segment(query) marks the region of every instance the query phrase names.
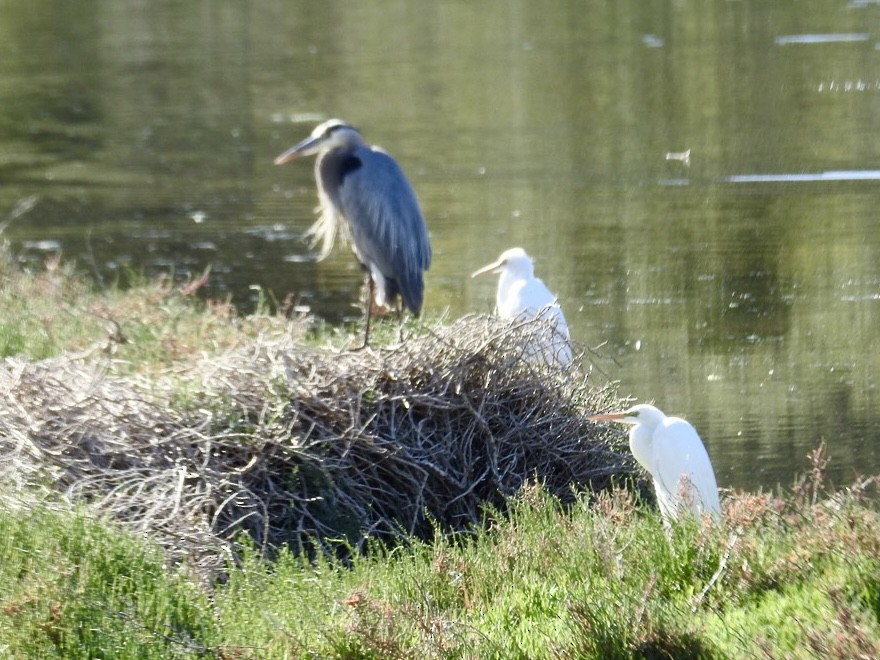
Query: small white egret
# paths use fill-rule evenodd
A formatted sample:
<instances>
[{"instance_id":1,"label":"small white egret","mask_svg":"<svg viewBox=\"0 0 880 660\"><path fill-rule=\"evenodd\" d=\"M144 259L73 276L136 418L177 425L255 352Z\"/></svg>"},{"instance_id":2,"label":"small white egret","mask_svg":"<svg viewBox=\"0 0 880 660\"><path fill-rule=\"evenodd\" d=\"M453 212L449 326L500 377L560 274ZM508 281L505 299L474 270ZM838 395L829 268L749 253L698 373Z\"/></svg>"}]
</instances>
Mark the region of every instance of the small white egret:
<instances>
[{"instance_id":1,"label":"small white egret","mask_svg":"<svg viewBox=\"0 0 880 660\"><path fill-rule=\"evenodd\" d=\"M351 235L356 257L367 272L368 295L364 347L368 342L373 298L379 306L391 306L400 294L404 305L417 317L422 309L424 287L423 274L431 264L431 248L426 225L416 194L397 162L382 148L366 145L359 131L340 119L331 119L317 126L309 136L277 157L274 164L284 164L305 156L317 155L315 174L322 214L307 232L314 240L313 245L323 241L320 259L329 255L338 228Z\"/></svg>"},{"instance_id":2,"label":"small white egret","mask_svg":"<svg viewBox=\"0 0 880 660\"><path fill-rule=\"evenodd\" d=\"M651 475L662 516L667 522L686 513L701 515L705 513L720 516L721 510L716 479L712 465L704 445L693 426L681 418L667 416L656 407L646 404L638 404L625 411L596 415L587 418L593 421L615 421L632 426L629 435L630 448L635 458Z\"/></svg>"},{"instance_id":3,"label":"small white egret","mask_svg":"<svg viewBox=\"0 0 880 660\"><path fill-rule=\"evenodd\" d=\"M473 273L472 277L491 272L500 274L496 298L496 311L500 318L510 320L527 320L539 317L547 322L549 336L541 339L541 359L566 366L572 362L572 351L568 327L561 308L555 296L550 292L542 281L534 276L534 267L531 259L522 248L516 247L507 250L501 254L498 260L481 268Z\"/></svg>"}]
</instances>

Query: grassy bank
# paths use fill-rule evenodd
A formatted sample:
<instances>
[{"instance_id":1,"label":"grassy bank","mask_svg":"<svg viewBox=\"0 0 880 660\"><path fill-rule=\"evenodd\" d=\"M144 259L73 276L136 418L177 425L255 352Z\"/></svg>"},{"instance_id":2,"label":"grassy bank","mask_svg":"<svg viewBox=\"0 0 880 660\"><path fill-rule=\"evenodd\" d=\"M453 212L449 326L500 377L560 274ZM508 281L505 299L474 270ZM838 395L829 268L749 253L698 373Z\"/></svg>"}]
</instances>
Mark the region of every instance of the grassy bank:
<instances>
[{"instance_id":1,"label":"grassy bank","mask_svg":"<svg viewBox=\"0 0 880 660\"><path fill-rule=\"evenodd\" d=\"M623 437L583 425L584 414L611 405L614 392L579 373L555 374L520 363L520 345L497 327L481 320L411 326L406 347L337 353L353 337L313 335L308 321L263 312L241 318L226 303L204 303L170 282L143 283L129 290L96 291L70 268L54 260L37 272L23 273L7 251L0 257L0 348L4 356L0 425L5 485L0 494L0 650L9 657L120 658L284 658L877 657L880 652L880 525L872 479L838 491L825 490L822 452L805 461L805 479L780 495L732 493L724 497L725 520L715 527L691 521L665 530L624 452Z\"/></svg>"},{"instance_id":2,"label":"grassy bank","mask_svg":"<svg viewBox=\"0 0 880 660\"><path fill-rule=\"evenodd\" d=\"M269 564L253 551L226 581L206 591L181 569L167 570L159 549L84 515L72 516L37 507L26 511L6 509L0 516L0 647L11 657L164 657L274 658L295 657L430 658L823 657L876 657L880 649L879 519L858 489L828 495L808 485L784 497L738 495L727 499L727 523L715 529L689 524L665 532L657 515L636 505L627 492L617 491L592 504L583 497L566 507L537 487L523 489L509 514L477 534L414 542L408 547L370 553L344 565L323 559L312 563L286 553Z\"/></svg>"}]
</instances>

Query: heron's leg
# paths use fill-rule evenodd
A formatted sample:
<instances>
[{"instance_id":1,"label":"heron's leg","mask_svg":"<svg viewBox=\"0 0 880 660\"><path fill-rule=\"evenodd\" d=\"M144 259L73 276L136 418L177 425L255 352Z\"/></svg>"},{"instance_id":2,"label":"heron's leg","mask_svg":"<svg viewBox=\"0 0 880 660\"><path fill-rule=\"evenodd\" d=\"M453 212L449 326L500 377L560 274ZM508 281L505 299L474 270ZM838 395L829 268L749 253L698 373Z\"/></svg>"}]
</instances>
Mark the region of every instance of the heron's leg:
<instances>
[{"instance_id":1,"label":"heron's leg","mask_svg":"<svg viewBox=\"0 0 880 660\"><path fill-rule=\"evenodd\" d=\"M404 338L404 320L403 305L402 300L399 296L396 302L396 311L398 323L398 341L403 344Z\"/></svg>"},{"instance_id":2,"label":"heron's leg","mask_svg":"<svg viewBox=\"0 0 880 660\"><path fill-rule=\"evenodd\" d=\"M354 350L362 350L368 346L374 294L374 282L369 272L367 272L366 281L368 292L365 313L366 313L365 326L364 340L363 345Z\"/></svg>"}]
</instances>

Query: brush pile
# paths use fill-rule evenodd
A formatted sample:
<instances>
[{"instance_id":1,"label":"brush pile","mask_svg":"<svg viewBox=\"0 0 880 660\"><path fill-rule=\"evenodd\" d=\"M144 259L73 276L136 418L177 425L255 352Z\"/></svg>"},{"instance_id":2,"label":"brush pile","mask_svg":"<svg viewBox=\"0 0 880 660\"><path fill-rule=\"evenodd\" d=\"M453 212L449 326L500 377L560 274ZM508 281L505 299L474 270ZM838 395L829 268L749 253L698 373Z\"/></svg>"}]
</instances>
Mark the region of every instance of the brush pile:
<instances>
[{"instance_id":1,"label":"brush pile","mask_svg":"<svg viewBox=\"0 0 880 660\"><path fill-rule=\"evenodd\" d=\"M594 386L581 370L526 361L532 326L514 327L491 318L470 316L448 325L429 327L395 347L372 347L358 352L316 348L285 336L258 339L227 354L199 357L161 378L120 376L100 361L59 358L38 362L8 358L0 368L0 476L18 492L41 484L73 501L95 504L99 511L158 540L172 556L211 574L234 555L236 536L244 532L265 551L285 546L308 552L358 548L370 537L392 542L410 535L427 538L437 529L459 531L482 521L487 504L503 510L505 498L535 479L566 501L574 488L600 490L635 474L623 434L598 428L584 418L615 403L611 385Z\"/></svg>"}]
</instances>

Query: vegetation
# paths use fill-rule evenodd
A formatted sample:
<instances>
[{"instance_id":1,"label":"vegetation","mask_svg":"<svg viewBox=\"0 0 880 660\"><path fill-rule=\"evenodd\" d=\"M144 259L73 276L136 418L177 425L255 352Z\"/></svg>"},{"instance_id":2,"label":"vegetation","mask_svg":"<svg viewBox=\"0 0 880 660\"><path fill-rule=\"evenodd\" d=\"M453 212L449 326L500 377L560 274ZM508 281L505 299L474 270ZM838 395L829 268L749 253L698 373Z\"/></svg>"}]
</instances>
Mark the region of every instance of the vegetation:
<instances>
[{"instance_id":1,"label":"vegetation","mask_svg":"<svg viewBox=\"0 0 880 660\"><path fill-rule=\"evenodd\" d=\"M439 393L416 348L444 346L443 368L430 372L437 379L475 396L475 385L463 375L483 374L482 398L474 399L491 436L503 440L502 450L472 455L471 461L524 459L523 437L502 426L502 411L515 428L532 419L546 436L548 426L586 434L582 444L539 445L531 462L500 463L517 476L508 483L474 474L460 491L452 485L465 477L436 482L427 490L424 506L431 513L414 527L400 526L394 534L344 533L328 545L328 517L315 527L315 544L277 543L281 536L258 535L243 512L215 525L219 509L205 490L226 482L189 473L199 465L244 474L260 462L262 451L273 460L258 464L264 489L248 484L254 502L263 502L274 471L290 470L283 440L302 436L284 414L313 415L277 366L296 341L297 354L328 354L321 342L349 341L346 337L309 337L309 322L262 313L240 319L224 304L197 302L167 281L97 293L73 271L53 261L43 272L25 274L4 254L0 343L6 356L0 417L1 466L7 481L0 493L0 650L10 657L114 658L284 658L880 657L880 516L874 478L829 492L824 485L825 460L821 448L811 456L809 472L786 493L727 493L722 524L688 520L666 530L629 464L621 462L621 435L591 435L578 421L585 409L611 405L609 389L564 373L557 381L539 368L466 360L469 368L455 371L463 355L515 355L517 345L491 323L410 328L409 351L380 350L349 358L335 353L336 379L297 377L301 387L375 384L390 373L408 397L390 387L349 392L362 406L400 400L402 405L367 419L384 420L369 436L380 449L388 419L403 425L401 411L427 406L439 418ZM276 491L290 498L289 511L312 511L294 499L294 481L343 480L342 456L301 463L297 477L276 471ZM385 479L389 490L405 494L422 463L409 456L394 463L404 476ZM338 427L334 434L309 438L359 438L336 407L317 427ZM468 448L449 440L435 423L428 437L439 456ZM539 468L556 457L570 462L579 446L592 460L564 471ZM442 517L444 511L480 488L459 525ZM280 502L260 522L269 531L285 516ZM375 494L378 482L356 480L377 501L396 501L390 493ZM464 330L477 326L489 342L481 353ZM456 406L447 411L456 425L469 418ZM222 461L191 438L211 441ZM349 451L364 461L377 459L366 449ZM512 393L513 416L498 393ZM417 376L400 376L415 358ZM198 543L180 521L192 520ZM204 550L216 547L206 570ZM244 491L225 492L223 498L239 498ZM261 452L242 453L252 442Z\"/></svg>"},{"instance_id":2,"label":"vegetation","mask_svg":"<svg viewBox=\"0 0 880 660\"><path fill-rule=\"evenodd\" d=\"M806 482L784 498L740 494L729 498L725 525L710 527L691 522L665 531L657 514L640 506L628 491L612 491L593 503L584 495L567 507L536 485L521 490L508 513L477 534L444 536L353 556L347 564L321 556L312 562L286 552L269 564L256 550L247 554L225 582L205 590L181 570L166 569L159 549L83 512L74 515L42 506L0 512L0 645L11 657L212 657L227 658L340 657L620 658L631 657L876 657L880 651L880 519L861 487L825 495L813 503L813 482Z\"/></svg>"}]
</instances>

